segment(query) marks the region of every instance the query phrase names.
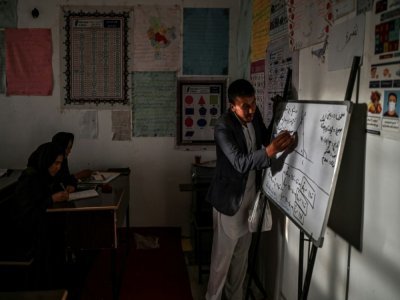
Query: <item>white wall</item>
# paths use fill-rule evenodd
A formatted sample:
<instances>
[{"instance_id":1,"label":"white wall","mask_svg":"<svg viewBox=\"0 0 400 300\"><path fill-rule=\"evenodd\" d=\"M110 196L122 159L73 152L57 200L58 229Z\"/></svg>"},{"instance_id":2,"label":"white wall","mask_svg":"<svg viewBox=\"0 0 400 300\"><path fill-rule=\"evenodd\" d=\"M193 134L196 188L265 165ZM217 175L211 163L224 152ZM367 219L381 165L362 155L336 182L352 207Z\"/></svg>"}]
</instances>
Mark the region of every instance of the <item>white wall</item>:
<instances>
[{"instance_id":1,"label":"white wall","mask_svg":"<svg viewBox=\"0 0 400 300\"><path fill-rule=\"evenodd\" d=\"M323 247L318 249L308 299L312 300L331 299L372 299L400 299L400 241L398 231L400 227L400 173L399 169L400 153L400 141L368 134L367 137L365 171L365 187L363 237L363 249L361 253L352 247L350 254L350 272L347 279L348 244L328 227L325 236ZM326 64L319 64L311 54L311 48L300 50L300 64L299 99L312 100L344 100L350 69L332 72L328 72ZM297 299L297 282L299 251L299 229L287 220L285 239L283 270L281 286L275 299ZM370 23L370 14L368 13L366 26L364 63L361 72L361 81L359 103L366 103L369 98L368 80L370 59L372 27ZM346 283L349 279L348 298L346 298ZM354 89L353 96L353 102L356 94ZM308 260L304 259L305 267Z\"/></svg>"},{"instance_id":2,"label":"white wall","mask_svg":"<svg viewBox=\"0 0 400 300\"><path fill-rule=\"evenodd\" d=\"M29 154L40 144L49 141L56 131L69 131L75 133L76 139L69 161L71 171L77 171L82 168L130 167L131 171L131 194L130 205L131 225L136 226L181 226L185 235L189 235L189 219L191 195L189 192L179 192L179 183L190 183L190 165L194 160L194 155L201 155L203 161L215 159L215 150L211 148L207 150L186 151L175 149L175 138L134 138L130 141L112 141L111 122L111 110L98 110L98 139L79 139L79 118L82 111L75 109L62 109L62 99L60 99L60 90L64 86L60 81L60 61L60 7L66 5L82 5L132 6L136 4L151 4L168 5L177 4L183 7L230 7L230 21L232 25L230 33L230 78L235 78L235 51L236 25L238 1L223 0L209 1L190 1L136 0L129 1L115 0L111 1L89 0L84 1L30 0L19 0L18 5L18 28L52 28L53 54L52 58L54 82L53 94L47 97L29 96L7 96L0 94L0 168L25 168ZM41 12L37 19L32 19L31 10L36 7Z\"/></svg>"},{"instance_id":3,"label":"white wall","mask_svg":"<svg viewBox=\"0 0 400 300\"><path fill-rule=\"evenodd\" d=\"M190 164L199 153L204 160L215 159L214 151L183 151L174 149L175 138L134 138L129 142L111 142L111 112L103 109L99 114L99 137L95 140L77 140L70 158L71 169L76 170L81 167L98 168L127 166L131 168L131 219L134 226L182 226L188 233L190 193L179 192L178 184L190 182ZM377 136L367 135L363 252L351 249L351 258L348 299L400 299L400 242L398 231L400 227L400 174L399 170L400 142ZM19 27L43 27L52 29L53 45L53 71L55 82L52 97L6 97L0 94L0 168L23 168L30 153L41 143L49 140L54 133L61 130L78 132L79 110L61 110L60 90L59 43L59 5L105 5L166 4L164 0L122 1L68 1L20 0L18 5ZM345 299L346 287L348 244L328 228L326 232L324 246L318 250L308 299ZM344 98L350 70L327 72L326 65L318 64L310 54L310 49L303 49L300 54L300 80L298 90L300 99L340 100ZM298 244L299 234L298 228L287 221L286 229L275 231L284 233L284 254L282 274L277 299L297 299ZM168 1L186 6L231 7L230 77L234 78L237 70L235 54L236 24L238 0L192 1ZM367 102L369 95L367 80L368 68L363 67L359 102ZM40 10L39 19L32 19L30 12L35 6ZM261 245L262 251L268 251L271 245ZM367 53L364 58L364 67L369 65ZM371 28L367 26L365 32L371 32Z\"/></svg>"}]
</instances>

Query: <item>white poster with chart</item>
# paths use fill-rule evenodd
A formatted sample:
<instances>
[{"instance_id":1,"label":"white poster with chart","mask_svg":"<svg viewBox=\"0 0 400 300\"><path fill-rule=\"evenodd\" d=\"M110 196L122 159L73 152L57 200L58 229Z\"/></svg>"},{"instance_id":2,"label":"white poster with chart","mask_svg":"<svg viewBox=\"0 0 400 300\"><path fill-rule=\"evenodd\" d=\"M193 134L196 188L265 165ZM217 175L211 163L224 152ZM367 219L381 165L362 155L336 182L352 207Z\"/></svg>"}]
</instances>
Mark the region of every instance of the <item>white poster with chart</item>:
<instances>
[{"instance_id":1,"label":"white poster with chart","mask_svg":"<svg viewBox=\"0 0 400 300\"><path fill-rule=\"evenodd\" d=\"M273 134L276 135L285 130L297 135L297 143L291 151L279 154L272 161L271 167L266 170L262 187L269 199L276 205L306 234L311 237L315 244L321 246L332 200L350 118L351 104L347 101L294 101L292 102L283 102L278 106L277 117Z\"/></svg>"}]
</instances>

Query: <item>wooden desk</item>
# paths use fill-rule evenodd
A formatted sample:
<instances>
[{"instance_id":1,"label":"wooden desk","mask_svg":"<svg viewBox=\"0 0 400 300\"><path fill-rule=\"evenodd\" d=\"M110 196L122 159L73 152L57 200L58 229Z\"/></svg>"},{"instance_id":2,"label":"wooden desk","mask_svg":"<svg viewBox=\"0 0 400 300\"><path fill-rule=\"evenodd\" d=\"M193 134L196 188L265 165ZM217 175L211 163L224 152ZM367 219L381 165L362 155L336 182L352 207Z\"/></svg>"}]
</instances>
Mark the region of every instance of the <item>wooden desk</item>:
<instances>
[{"instance_id":1,"label":"wooden desk","mask_svg":"<svg viewBox=\"0 0 400 300\"><path fill-rule=\"evenodd\" d=\"M127 228L129 228L129 176L125 175L120 175L109 183L112 187L112 193L100 193L99 197L83 199L74 201L55 203L52 207L47 209L49 220L52 223L64 226L65 234L65 243L67 250L73 251L102 249L107 248L112 250L111 262L113 294L116 300L118 297L118 289L116 267L116 252L118 245L118 241L117 228L123 226L125 219Z\"/></svg>"},{"instance_id":2,"label":"wooden desk","mask_svg":"<svg viewBox=\"0 0 400 300\"><path fill-rule=\"evenodd\" d=\"M65 237L66 246L74 250L87 249L117 248L118 244L117 231L117 227L122 227L129 212L129 176L120 175L109 184L112 186L112 193L100 193L99 197L90 198L73 201L56 203L50 208L47 209L50 218L55 218L59 221L62 220L65 225L66 236Z\"/></svg>"}]
</instances>

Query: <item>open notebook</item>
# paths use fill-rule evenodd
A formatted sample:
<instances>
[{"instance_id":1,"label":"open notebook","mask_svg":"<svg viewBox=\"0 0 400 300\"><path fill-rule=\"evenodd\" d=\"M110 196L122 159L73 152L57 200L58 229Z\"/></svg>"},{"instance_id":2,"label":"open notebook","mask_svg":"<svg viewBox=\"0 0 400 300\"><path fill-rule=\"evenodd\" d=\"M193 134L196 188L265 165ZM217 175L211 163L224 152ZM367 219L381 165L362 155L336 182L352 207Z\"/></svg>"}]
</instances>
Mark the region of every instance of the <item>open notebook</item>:
<instances>
[{"instance_id":1,"label":"open notebook","mask_svg":"<svg viewBox=\"0 0 400 300\"><path fill-rule=\"evenodd\" d=\"M70 192L68 201L72 201L81 199L95 197L99 196L98 192L94 189L88 189L90 190L85 190L71 193Z\"/></svg>"}]
</instances>

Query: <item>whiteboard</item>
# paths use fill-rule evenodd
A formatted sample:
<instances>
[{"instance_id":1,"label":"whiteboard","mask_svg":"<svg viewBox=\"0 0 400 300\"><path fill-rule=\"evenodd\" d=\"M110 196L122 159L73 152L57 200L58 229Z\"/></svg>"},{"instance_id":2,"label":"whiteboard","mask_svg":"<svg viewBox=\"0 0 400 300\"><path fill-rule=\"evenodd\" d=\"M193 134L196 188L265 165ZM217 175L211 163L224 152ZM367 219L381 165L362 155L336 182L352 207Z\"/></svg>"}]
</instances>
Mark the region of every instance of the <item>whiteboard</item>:
<instances>
[{"instance_id":1,"label":"whiteboard","mask_svg":"<svg viewBox=\"0 0 400 300\"><path fill-rule=\"evenodd\" d=\"M275 119L273 137L283 130L297 132L298 142L294 150L289 153L280 153L272 160L270 168L266 169L263 179L262 188L267 197L279 208L318 246L322 246L324 233L327 223L339 168L349 123L351 111L351 101L291 101L279 103Z\"/></svg>"}]
</instances>

